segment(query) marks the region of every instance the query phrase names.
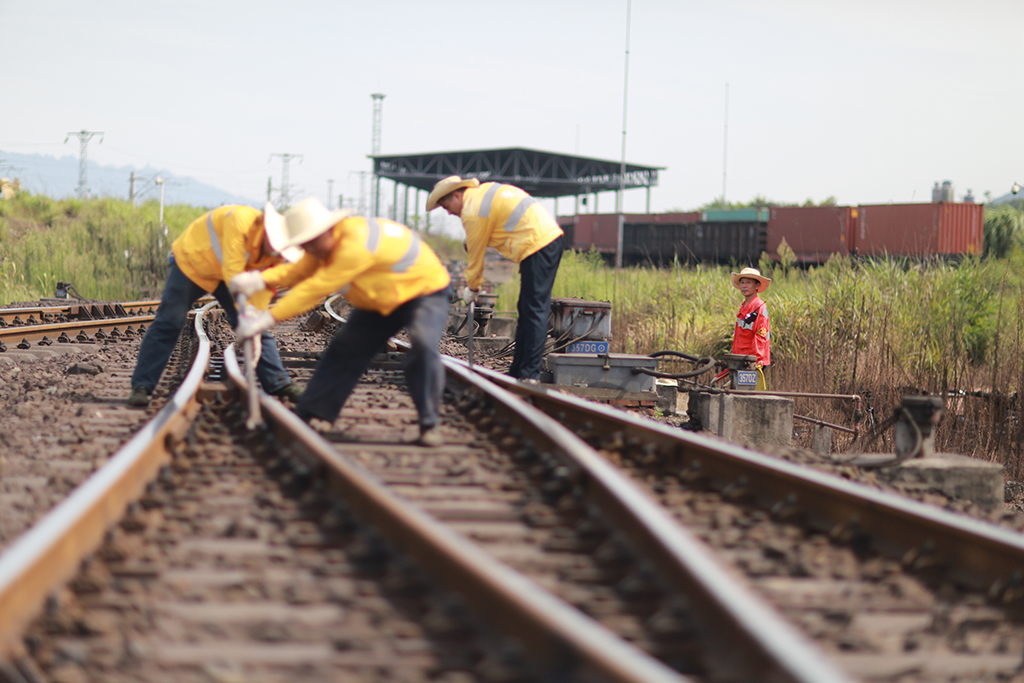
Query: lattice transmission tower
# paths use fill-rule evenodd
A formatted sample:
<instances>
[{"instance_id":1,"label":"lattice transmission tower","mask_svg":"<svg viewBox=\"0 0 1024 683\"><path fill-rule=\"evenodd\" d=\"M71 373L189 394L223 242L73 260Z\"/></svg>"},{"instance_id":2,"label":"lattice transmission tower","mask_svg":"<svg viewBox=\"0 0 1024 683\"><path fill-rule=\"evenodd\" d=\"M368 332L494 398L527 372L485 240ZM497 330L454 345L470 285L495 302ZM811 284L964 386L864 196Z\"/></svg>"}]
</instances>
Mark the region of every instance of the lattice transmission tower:
<instances>
[{"instance_id":1,"label":"lattice transmission tower","mask_svg":"<svg viewBox=\"0 0 1024 683\"><path fill-rule=\"evenodd\" d=\"M76 190L78 198L85 198L88 193L87 172L87 149L88 143L94 136L99 135L101 144L103 138L104 132L87 131L83 129L82 131L68 133L64 142L66 144L72 135L78 138L80 142L79 182Z\"/></svg>"},{"instance_id":2,"label":"lattice transmission tower","mask_svg":"<svg viewBox=\"0 0 1024 683\"><path fill-rule=\"evenodd\" d=\"M279 190L279 198L276 203L277 207L282 210L287 209L290 205L292 195L301 191L291 186L289 178L289 164L292 159L298 159L301 164L303 155L299 154L281 153L272 153L269 157L280 156L282 159L282 178ZM268 182L268 202L271 189Z\"/></svg>"}]
</instances>

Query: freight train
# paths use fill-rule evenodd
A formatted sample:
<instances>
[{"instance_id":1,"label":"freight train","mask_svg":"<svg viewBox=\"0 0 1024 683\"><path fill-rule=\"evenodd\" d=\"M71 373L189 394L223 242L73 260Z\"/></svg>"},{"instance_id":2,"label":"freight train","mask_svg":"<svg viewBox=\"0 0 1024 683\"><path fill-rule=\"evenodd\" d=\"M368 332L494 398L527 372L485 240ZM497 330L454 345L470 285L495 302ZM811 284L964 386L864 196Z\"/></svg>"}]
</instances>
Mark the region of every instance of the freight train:
<instances>
[{"instance_id":1,"label":"freight train","mask_svg":"<svg viewBox=\"0 0 1024 683\"><path fill-rule=\"evenodd\" d=\"M774 260L779 260L779 249L783 241L793 250L798 263L812 265L826 262L832 255L954 258L982 252L984 206L976 203L936 202L929 203L846 206L789 207L654 214L625 214L621 258L625 265L685 263L757 264L765 251ZM594 249L613 261L618 246L618 214L582 214L557 218L566 234L566 244L577 251Z\"/></svg>"}]
</instances>

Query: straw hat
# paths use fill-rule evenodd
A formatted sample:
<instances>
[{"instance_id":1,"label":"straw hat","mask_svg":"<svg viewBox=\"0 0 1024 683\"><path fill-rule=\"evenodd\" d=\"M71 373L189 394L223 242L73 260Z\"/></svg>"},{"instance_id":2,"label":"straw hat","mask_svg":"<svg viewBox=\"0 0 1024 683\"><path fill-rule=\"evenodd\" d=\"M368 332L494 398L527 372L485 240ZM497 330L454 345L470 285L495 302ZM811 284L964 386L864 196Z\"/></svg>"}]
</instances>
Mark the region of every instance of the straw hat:
<instances>
[{"instance_id":1,"label":"straw hat","mask_svg":"<svg viewBox=\"0 0 1024 683\"><path fill-rule=\"evenodd\" d=\"M479 180L475 178L463 179L458 176L449 176L439 181L435 185L428 198L426 205L427 212L434 209L442 198L458 189L467 187L474 188L480 185Z\"/></svg>"},{"instance_id":2,"label":"straw hat","mask_svg":"<svg viewBox=\"0 0 1024 683\"><path fill-rule=\"evenodd\" d=\"M318 237L350 214L348 210L329 211L315 198L311 197L303 200L280 214L269 201L264 208L264 224L266 233L272 248L290 262L297 262L305 253L299 246Z\"/></svg>"},{"instance_id":3,"label":"straw hat","mask_svg":"<svg viewBox=\"0 0 1024 683\"><path fill-rule=\"evenodd\" d=\"M763 276L758 269L747 267L742 269L739 273L732 273L731 280L733 286L739 289L739 280L742 278L748 278L756 280L760 283L758 289L758 293L765 291L771 283L771 279Z\"/></svg>"}]
</instances>

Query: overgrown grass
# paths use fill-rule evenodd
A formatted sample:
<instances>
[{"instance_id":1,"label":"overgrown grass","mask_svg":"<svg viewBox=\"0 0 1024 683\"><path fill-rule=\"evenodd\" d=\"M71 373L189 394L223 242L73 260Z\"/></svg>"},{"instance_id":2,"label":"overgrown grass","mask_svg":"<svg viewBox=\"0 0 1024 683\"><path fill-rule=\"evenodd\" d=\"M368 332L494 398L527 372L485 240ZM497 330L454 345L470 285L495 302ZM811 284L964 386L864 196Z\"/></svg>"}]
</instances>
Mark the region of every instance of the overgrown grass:
<instances>
[{"instance_id":1,"label":"overgrown grass","mask_svg":"<svg viewBox=\"0 0 1024 683\"><path fill-rule=\"evenodd\" d=\"M125 300L159 295L167 273L170 244L193 219L205 210L185 205L164 205L164 227L159 226L159 204L152 200L133 208L125 201L113 199L76 199L54 200L42 195L21 193L13 199L0 202L0 301L7 302L54 296L56 281L70 281L83 296L96 299Z\"/></svg>"}]
</instances>

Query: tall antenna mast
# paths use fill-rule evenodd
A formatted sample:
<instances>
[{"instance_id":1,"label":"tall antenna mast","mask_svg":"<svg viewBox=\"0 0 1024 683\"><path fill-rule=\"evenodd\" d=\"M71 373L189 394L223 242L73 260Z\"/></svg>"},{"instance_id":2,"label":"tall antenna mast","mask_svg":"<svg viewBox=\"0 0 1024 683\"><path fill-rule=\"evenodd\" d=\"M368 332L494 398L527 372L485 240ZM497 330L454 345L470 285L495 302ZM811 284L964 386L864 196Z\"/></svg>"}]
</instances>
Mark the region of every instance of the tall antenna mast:
<instances>
[{"instance_id":1,"label":"tall antenna mast","mask_svg":"<svg viewBox=\"0 0 1024 683\"><path fill-rule=\"evenodd\" d=\"M65 145L72 136L78 137L80 142L80 151L79 180L77 188L77 196L84 199L88 193L87 172L87 148L89 140L96 135L100 135L100 143L102 143L104 132L86 131L84 129L78 132L69 132L64 140Z\"/></svg>"},{"instance_id":2,"label":"tall antenna mast","mask_svg":"<svg viewBox=\"0 0 1024 683\"><path fill-rule=\"evenodd\" d=\"M282 179L280 189L280 193L279 208L283 210L290 206L291 196L291 187L289 179L289 164L292 159L298 159L301 164L303 155L299 154L281 153L272 153L269 157L280 156L282 159Z\"/></svg>"},{"instance_id":3,"label":"tall antenna mast","mask_svg":"<svg viewBox=\"0 0 1024 683\"><path fill-rule=\"evenodd\" d=\"M382 117L382 104L386 94L380 93L375 93L370 95L373 101L373 123L372 134L371 155L375 157L380 153L381 141ZM380 187L379 188L380 178L375 174L376 168L376 162L374 159L374 172L371 183L371 206L374 217L380 215L379 201Z\"/></svg>"}]
</instances>

